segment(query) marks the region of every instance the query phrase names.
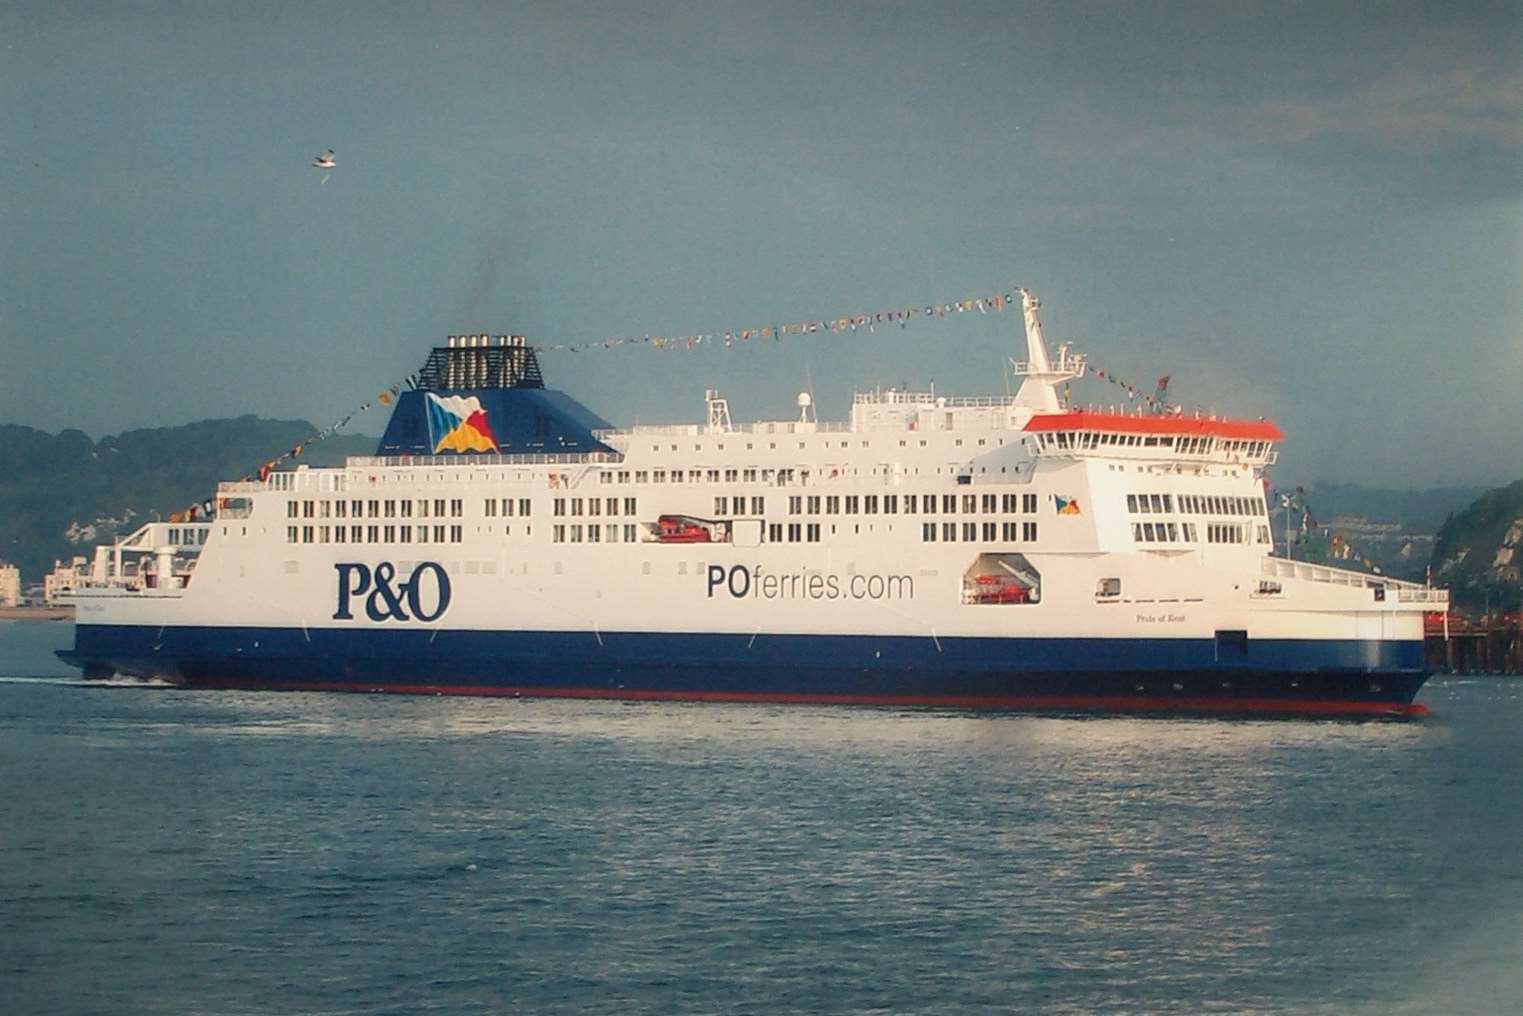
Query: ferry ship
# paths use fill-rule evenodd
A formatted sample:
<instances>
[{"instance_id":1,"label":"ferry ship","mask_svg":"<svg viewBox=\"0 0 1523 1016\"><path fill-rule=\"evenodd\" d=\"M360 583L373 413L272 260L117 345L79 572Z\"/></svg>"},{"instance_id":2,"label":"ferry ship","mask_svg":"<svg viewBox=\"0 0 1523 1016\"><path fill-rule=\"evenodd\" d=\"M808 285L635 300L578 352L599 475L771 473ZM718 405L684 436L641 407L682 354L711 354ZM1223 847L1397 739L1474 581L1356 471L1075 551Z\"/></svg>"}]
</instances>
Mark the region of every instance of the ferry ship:
<instances>
[{"instance_id":1,"label":"ferry ship","mask_svg":"<svg viewBox=\"0 0 1523 1016\"><path fill-rule=\"evenodd\" d=\"M1009 359L1019 385L1013 396L960 397L890 388L857 392L845 422L819 422L805 393L796 419L734 424L725 397L709 389L701 423L616 428L564 393L546 388L535 349L518 336L456 336L431 351L414 389L401 393L375 456L349 458L343 468L297 468L219 486L212 516L193 522L153 522L97 551L76 593L76 647L60 654L90 676L141 675L194 687L944 706L1022 709L1409 715L1424 679L1423 612L1446 609L1446 591L1276 556L1265 490L1282 431L1269 420L1071 406L1066 386L1086 373L1084 356L1045 343L1037 300L1021 290L1026 359Z\"/></svg>"}]
</instances>

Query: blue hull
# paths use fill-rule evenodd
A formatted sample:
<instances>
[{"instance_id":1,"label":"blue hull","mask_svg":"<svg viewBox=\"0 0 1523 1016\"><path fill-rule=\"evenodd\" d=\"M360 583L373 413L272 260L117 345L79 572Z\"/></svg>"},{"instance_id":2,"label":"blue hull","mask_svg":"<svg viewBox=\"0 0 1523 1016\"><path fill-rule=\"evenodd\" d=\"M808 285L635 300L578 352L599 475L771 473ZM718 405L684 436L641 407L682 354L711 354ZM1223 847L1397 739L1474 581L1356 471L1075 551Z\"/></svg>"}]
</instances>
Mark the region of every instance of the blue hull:
<instances>
[{"instance_id":1,"label":"blue hull","mask_svg":"<svg viewBox=\"0 0 1523 1016\"><path fill-rule=\"evenodd\" d=\"M1403 714L1424 711L1412 701L1428 675L1419 641L1258 640L1230 643L1209 639L1055 639L784 635L180 627L79 625L74 649L59 656L90 674L122 673L164 678L186 686L506 695L950 705L1002 708Z\"/></svg>"}]
</instances>

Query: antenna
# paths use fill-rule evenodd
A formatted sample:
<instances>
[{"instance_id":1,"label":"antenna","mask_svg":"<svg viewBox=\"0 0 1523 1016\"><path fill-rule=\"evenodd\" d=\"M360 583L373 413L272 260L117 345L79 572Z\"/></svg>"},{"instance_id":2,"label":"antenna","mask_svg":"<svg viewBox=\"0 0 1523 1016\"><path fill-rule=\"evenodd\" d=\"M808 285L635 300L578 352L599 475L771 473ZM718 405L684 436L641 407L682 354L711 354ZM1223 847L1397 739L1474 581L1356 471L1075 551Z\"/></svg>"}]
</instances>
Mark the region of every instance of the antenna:
<instances>
[{"instance_id":1,"label":"antenna","mask_svg":"<svg viewBox=\"0 0 1523 1016\"><path fill-rule=\"evenodd\" d=\"M705 393L705 399L708 411L707 432L712 433L728 433L731 429L731 420L727 400L715 389L707 389Z\"/></svg>"},{"instance_id":2,"label":"antenna","mask_svg":"<svg viewBox=\"0 0 1523 1016\"><path fill-rule=\"evenodd\" d=\"M1024 379L1015 397L1015 404L1042 413L1057 413L1060 405L1057 389L1058 385L1083 376L1086 369L1085 355L1081 354L1070 354L1068 343L1060 344L1056 363L1049 359L1038 311L1041 304L1029 290L1022 287L1021 292L1028 352L1027 362L1010 360L1011 373Z\"/></svg>"}]
</instances>

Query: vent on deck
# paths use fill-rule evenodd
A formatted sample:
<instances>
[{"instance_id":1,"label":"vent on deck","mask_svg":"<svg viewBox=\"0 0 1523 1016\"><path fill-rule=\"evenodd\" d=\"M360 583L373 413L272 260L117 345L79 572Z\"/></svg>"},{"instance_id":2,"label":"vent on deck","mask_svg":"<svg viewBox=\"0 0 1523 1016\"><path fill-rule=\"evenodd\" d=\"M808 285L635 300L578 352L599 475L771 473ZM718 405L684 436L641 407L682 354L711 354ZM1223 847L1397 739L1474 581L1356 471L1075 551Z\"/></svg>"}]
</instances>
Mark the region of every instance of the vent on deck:
<instances>
[{"instance_id":1,"label":"vent on deck","mask_svg":"<svg viewBox=\"0 0 1523 1016\"><path fill-rule=\"evenodd\" d=\"M462 335L449 337L447 346L434 348L419 374L417 387L426 390L545 388L534 348L526 344L523 336Z\"/></svg>"}]
</instances>

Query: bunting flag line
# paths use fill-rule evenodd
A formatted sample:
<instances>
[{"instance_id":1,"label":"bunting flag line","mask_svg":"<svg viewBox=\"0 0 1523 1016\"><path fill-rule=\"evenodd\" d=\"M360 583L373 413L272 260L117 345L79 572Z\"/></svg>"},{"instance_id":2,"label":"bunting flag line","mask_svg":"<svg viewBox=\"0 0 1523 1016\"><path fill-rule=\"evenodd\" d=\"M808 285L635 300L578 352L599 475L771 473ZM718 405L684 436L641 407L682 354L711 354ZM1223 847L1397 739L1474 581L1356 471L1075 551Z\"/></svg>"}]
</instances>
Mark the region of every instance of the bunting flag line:
<instances>
[{"instance_id":1,"label":"bunting flag line","mask_svg":"<svg viewBox=\"0 0 1523 1016\"><path fill-rule=\"evenodd\" d=\"M770 339L779 343L784 336L814 335L822 332L840 334L864 330L874 334L878 325L895 324L905 328L916 318L944 318L951 315L976 311L986 314L992 309L997 313L1002 312L1010 305L1019 306L1019 289L1011 291L931 303L917 303L889 310L834 315L789 323L726 329L715 332L696 332L673 335L648 334L635 336L619 336L577 342L541 344L534 347L536 351L577 353L602 349L612 349L627 345L645 345L665 351L690 351L704 344L722 343L725 349L757 339Z\"/></svg>"},{"instance_id":2,"label":"bunting flag line","mask_svg":"<svg viewBox=\"0 0 1523 1016\"><path fill-rule=\"evenodd\" d=\"M390 405L404 389L416 389L420 376L414 372L402 380L383 389L374 396L331 424L293 446L290 450L261 464L255 469L240 476L240 482L247 482L256 478L262 483L283 463L297 458L310 447L326 439L349 424L353 418L371 409L375 404ZM214 516L216 504L215 496L194 503L179 512L171 513L171 521L193 522L199 519L208 520Z\"/></svg>"},{"instance_id":3,"label":"bunting flag line","mask_svg":"<svg viewBox=\"0 0 1523 1016\"><path fill-rule=\"evenodd\" d=\"M875 334L878 326L895 324L904 329L915 319L943 318L976 311L982 314L1020 307L1019 287L1007 291L929 303L914 303L886 310L842 314L781 324L774 323L727 329L721 332L699 332L677 335L618 336L580 342L534 345L535 351L577 353L618 348L627 345L644 345L663 351L691 351L703 345L722 342L725 349L759 340L781 342L784 337L813 336L822 333L837 335L860 332ZM290 450L263 463L240 478L245 482L257 476L261 481L286 462L300 457L304 451L346 426L352 419L377 405L390 406L404 390L417 390L421 375L414 373L387 387L331 425L293 446ZM1104 370L1094 370L1094 375L1122 388L1131 400L1141 399L1147 405L1161 411L1168 408L1161 398L1141 393L1135 386ZM181 514L193 518L209 500L196 503ZM1159 381L1159 393L1167 383L1167 376ZM1065 402L1070 393L1065 386Z\"/></svg>"},{"instance_id":4,"label":"bunting flag line","mask_svg":"<svg viewBox=\"0 0 1523 1016\"><path fill-rule=\"evenodd\" d=\"M1283 520L1299 517L1295 524L1297 531L1292 538L1287 532L1286 538L1296 545L1308 545L1318 533L1328 540L1327 556L1335 560L1358 561L1377 575L1383 574L1379 565L1361 551L1356 549L1346 535L1335 531L1332 526L1314 516L1304 487L1298 486L1289 491L1268 491L1266 479L1266 491L1268 495L1270 509L1284 513Z\"/></svg>"}]
</instances>

